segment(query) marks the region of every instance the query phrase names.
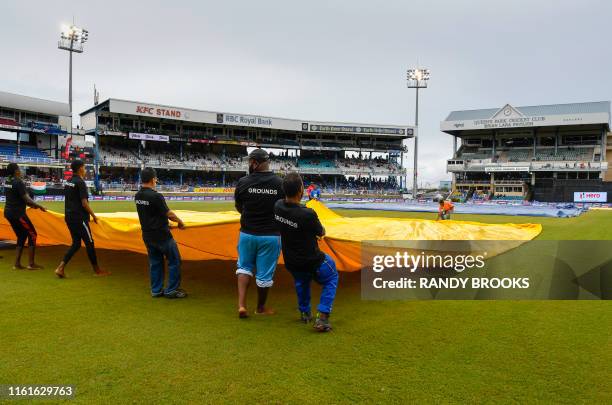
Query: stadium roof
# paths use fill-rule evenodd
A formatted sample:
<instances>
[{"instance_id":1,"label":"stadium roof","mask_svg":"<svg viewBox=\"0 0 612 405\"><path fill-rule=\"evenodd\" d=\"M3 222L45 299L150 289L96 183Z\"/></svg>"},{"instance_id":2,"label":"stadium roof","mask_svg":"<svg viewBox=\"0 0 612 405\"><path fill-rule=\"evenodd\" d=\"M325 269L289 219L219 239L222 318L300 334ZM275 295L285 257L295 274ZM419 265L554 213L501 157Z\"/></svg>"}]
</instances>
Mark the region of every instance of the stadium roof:
<instances>
[{"instance_id":1,"label":"stadium roof","mask_svg":"<svg viewBox=\"0 0 612 405\"><path fill-rule=\"evenodd\" d=\"M406 125L391 125L336 122L324 122L308 120L279 118L275 117L190 109L179 107L110 98L80 113L81 117L88 115L95 111L105 110L114 113L162 119L175 120L189 122L248 127L264 128L293 131L307 131L329 133L340 133L358 135L384 135L400 137L413 137L413 127Z\"/></svg>"},{"instance_id":2,"label":"stadium roof","mask_svg":"<svg viewBox=\"0 0 612 405\"><path fill-rule=\"evenodd\" d=\"M598 102L592 102L546 105L513 107L526 116L550 115L569 114L600 113L610 113L610 101L602 101ZM485 119L489 118L499 111L499 108L494 108L490 109L484 109L456 111L451 112L445 121L469 120L474 119Z\"/></svg>"},{"instance_id":3,"label":"stadium roof","mask_svg":"<svg viewBox=\"0 0 612 405\"><path fill-rule=\"evenodd\" d=\"M31 112L41 113L56 116L63 116L70 117L70 111L69 104L60 102L42 99L26 96L0 91L0 106L7 108L24 111Z\"/></svg>"},{"instance_id":4,"label":"stadium roof","mask_svg":"<svg viewBox=\"0 0 612 405\"><path fill-rule=\"evenodd\" d=\"M546 126L571 125L602 124L610 126L610 101L593 102L528 106L515 107L508 104L500 108L495 108L455 111L451 112L445 120L441 122L441 130L450 133L463 130Z\"/></svg>"}]
</instances>

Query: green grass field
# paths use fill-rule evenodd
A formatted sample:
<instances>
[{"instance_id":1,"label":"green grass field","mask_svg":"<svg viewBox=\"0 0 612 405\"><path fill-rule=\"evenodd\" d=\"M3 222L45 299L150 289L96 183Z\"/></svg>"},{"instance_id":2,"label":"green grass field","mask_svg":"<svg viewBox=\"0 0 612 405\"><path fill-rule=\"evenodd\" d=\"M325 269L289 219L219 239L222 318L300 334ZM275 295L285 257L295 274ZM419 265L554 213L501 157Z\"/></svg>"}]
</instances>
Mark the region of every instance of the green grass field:
<instances>
[{"instance_id":1,"label":"green grass field","mask_svg":"<svg viewBox=\"0 0 612 405\"><path fill-rule=\"evenodd\" d=\"M332 319L335 331L322 335L296 321L295 298L288 272L279 267L269 303L278 311L276 316L239 320L236 315L234 262L184 262L183 286L191 295L185 300L151 299L148 293L147 257L126 252L99 251L99 262L113 273L111 277L98 279L91 274L83 248L67 269L70 279L58 280L51 273L66 247L39 248L38 257L45 271L12 271L13 250L2 250L0 300L0 384L75 384L77 403L211 403L226 402L259 403L382 403L481 402L612 403L612 306L609 301L441 301L361 302L359 273L341 274L340 285ZM612 212L600 211L569 219L460 215L453 218L489 222L538 222L544 225L542 239L612 239ZM231 210L229 203L173 203L171 209ZM346 216L385 216L431 218L434 214L341 211ZM93 203L96 212L133 210L133 203ZM46 203L50 209L61 211L64 204ZM254 307L255 290L250 297Z\"/></svg>"}]
</instances>

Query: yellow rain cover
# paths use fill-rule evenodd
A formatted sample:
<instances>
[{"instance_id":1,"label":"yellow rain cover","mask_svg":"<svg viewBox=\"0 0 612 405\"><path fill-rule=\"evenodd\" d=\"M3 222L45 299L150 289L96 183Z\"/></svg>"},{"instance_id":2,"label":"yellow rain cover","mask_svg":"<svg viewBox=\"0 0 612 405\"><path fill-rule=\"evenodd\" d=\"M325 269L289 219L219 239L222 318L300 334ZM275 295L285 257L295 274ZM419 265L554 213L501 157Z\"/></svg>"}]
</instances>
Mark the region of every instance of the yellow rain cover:
<instances>
[{"instance_id":1,"label":"yellow rain cover","mask_svg":"<svg viewBox=\"0 0 612 405\"><path fill-rule=\"evenodd\" d=\"M503 240L526 241L533 239L541 232L542 227L538 224L489 224L460 221L440 221L402 218L364 217L351 218L338 215L317 201L310 201L307 205L316 211L326 230L326 236L320 243L321 249L334 258L340 271L355 271L360 269L361 253L361 241L382 240ZM179 246L182 258L186 260L236 260L240 215L236 212L207 212L176 210L177 215L182 218L186 225L186 230L179 230L173 227L172 232ZM91 228L97 248L130 251L146 254L146 250L142 241L137 212L98 213L98 224L91 222ZM28 209L28 215L38 230L38 245L70 245L71 239L62 214ZM14 240L15 236L10 226L2 214L0 218L0 239Z\"/></svg>"}]
</instances>

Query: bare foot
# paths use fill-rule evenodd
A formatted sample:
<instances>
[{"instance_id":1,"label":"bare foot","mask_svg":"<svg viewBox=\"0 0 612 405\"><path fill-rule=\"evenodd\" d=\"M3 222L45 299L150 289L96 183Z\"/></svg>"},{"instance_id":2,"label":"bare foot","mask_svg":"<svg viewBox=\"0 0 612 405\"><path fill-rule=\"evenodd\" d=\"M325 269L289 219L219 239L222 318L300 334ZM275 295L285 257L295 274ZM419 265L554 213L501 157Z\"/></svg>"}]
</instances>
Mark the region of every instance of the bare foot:
<instances>
[{"instance_id":1,"label":"bare foot","mask_svg":"<svg viewBox=\"0 0 612 405\"><path fill-rule=\"evenodd\" d=\"M60 265L54 272L57 277L61 279L65 278L66 277L64 271L64 266Z\"/></svg>"},{"instance_id":2,"label":"bare foot","mask_svg":"<svg viewBox=\"0 0 612 405\"><path fill-rule=\"evenodd\" d=\"M240 307L238 311L239 318L244 319L244 318L248 318L248 312L246 308L242 307Z\"/></svg>"},{"instance_id":3,"label":"bare foot","mask_svg":"<svg viewBox=\"0 0 612 405\"><path fill-rule=\"evenodd\" d=\"M262 308L258 308L255 313L257 315L274 315L275 313L275 311L273 309L265 307L266 308L260 309Z\"/></svg>"},{"instance_id":4,"label":"bare foot","mask_svg":"<svg viewBox=\"0 0 612 405\"><path fill-rule=\"evenodd\" d=\"M95 270L94 276L99 277L109 276L112 273L110 272L101 270L97 270L96 272Z\"/></svg>"},{"instance_id":5,"label":"bare foot","mask_svg":"<svg viewBox=\"0 0 612 405\"><path fill-rule=\"evenodd\" d=\"M28 265L27 269L30 270L36 270L43 269L43 266L39 265L35 263L33 264Z\"/></svg>"}]
</instances>

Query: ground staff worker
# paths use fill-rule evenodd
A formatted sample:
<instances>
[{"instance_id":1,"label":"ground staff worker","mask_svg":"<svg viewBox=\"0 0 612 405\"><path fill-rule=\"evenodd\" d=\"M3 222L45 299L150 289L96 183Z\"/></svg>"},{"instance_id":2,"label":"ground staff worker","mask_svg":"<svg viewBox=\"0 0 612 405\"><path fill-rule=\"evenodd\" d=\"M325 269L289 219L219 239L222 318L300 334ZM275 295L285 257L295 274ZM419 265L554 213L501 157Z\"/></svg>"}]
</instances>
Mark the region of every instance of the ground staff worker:
<instances>
[{"instance_id":1,"label":"ground staff worker","mask_svg":"<svg viewBox=\"0 0 612 405\"><path fill-rule=\"evenodd\" d=\"M10 163L7 167L8 176L4 185L6 200L4 211L4 216L10 224L16 236L16 253L14 269L21 269L25 268L21 264L21 257L26 240L28 241L29 253L29 263L26 269L33 270L43 268L35 263L35 250L37 235L36 230L26 213L26 206L46 211L44 207L38 204L29 196L25 185L22 179L22 174L19 167L16 163Z\"/></svg>"},{"instance_id":2,"label":"ground staff worker","mask_svg":"<svg viewBox=\"0 0 612 405\"><path fill-rule=\"evenodd\" d=\"M65 220L73 242L55 271L55 274L60 278L64 278L65 274L64 269L74 255L81 247L81 240L85 243L87 254L94 272L98 276L105 276L111 273L101 270L98 264L93 238L89 224L90 216L96 224L97 222L97 217L89 205L88 200L89 196L87 186L83 179L86 173L83 161L77 159L71 163L72 174L72 178L65 183Z\"/></svg>"},{"instance_id":3,"label":"ground staff worker","mask_svg":"<svg viewBox=\"0 0 612 405\"><path fill-rule=\"evenodd\" d=\"M273 284L273 278L281 248L280 238L278 228L274 220L273 208L276 201L284 197L281 179L269 170L269 154L262 149L255 149L248 155L249 169L249 174L238 181L234 194L236 208L241 214L238 248L237 276L239 317L244 318L248 317L247 304L247 292L251 278L255 275L258 293L256 314L272 314L273 311L265 307L269 289Z\"/></svg>"},{"instance_id":4,"label":"ground staff worker","mask_svg":"<svg viewBox=\"0 0 612 405\"><path fill-rule=\"evenodd\" d=\"M445 199L440 199L439 202L438 212L438 216L437 219L440 220L450 220L451 218L451 214L454 210L454 206L451 201L443 200Z\"/></svg>"},{"instance_id":5,"label":"ground staff worker","mask_svg":"<svg viewBox=\"0 0 612 405\"><path fill-rule=\"evenodd\" d=\"M331 257L320 250L318 244L318 239L324 236L325 231L315 211L302 205L301 202L304 192L303 182L299 174L294 172L286 175L283 181L283 187L286 199L277 201L274 208L275 219L279 225L282 239L282 250L286 268L292 275L294 279L301 319L305 323L312 321L311 310L311 281L315 281L322 286L317 317L314 324L315 329L322 332L326 332L331 330L329 319L336 293L338 282L338 275L335 263Z\"/></svg>"},{"instance_id":6,"label":"ground staff worker","mask_svg":"<svg viewBox=\"0 0 612 405\"><path fill-rule=\"evenodd\" d=\"M135 202L141 226L143 240L147 249L148 255L150 272L151 292L152 297L185 298L188 294L180 288L181 278L181 260L178 248L169 228L169 220L177 223L180 230L185 228L184 223L174 212L169 209L163 196L155 190L157 179L156 171L152 168L144 168L141 173L142 186L135 196ZM164 291L164 259L168 260L168 284Z\"/></svg>"}]
</instances>

